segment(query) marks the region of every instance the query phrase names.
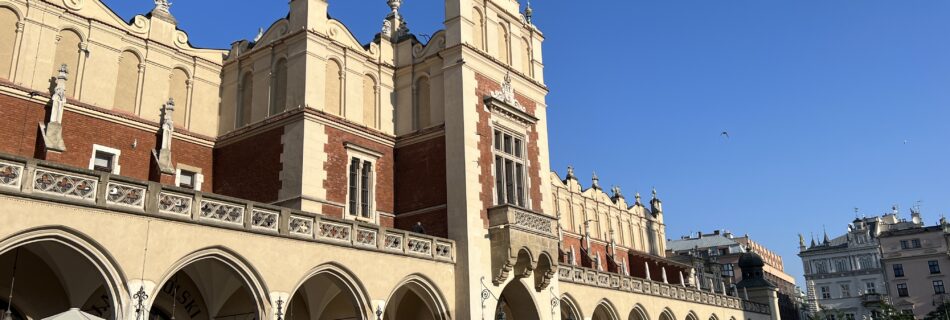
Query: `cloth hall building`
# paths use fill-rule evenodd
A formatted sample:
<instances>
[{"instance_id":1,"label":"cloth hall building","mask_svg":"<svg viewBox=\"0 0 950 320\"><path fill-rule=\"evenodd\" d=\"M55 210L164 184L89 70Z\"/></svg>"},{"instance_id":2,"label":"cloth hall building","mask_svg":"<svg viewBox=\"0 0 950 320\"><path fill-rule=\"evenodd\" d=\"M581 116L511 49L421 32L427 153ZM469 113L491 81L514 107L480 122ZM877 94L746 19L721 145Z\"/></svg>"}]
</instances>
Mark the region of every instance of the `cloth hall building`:
<instances>
[{"instance_id":1,"label":"cloth hall building","mask_svg":"<svg viewBox=\"0 0 950 320\"><path fill-rule=\"evenodd\" d=\"M328 16L328 0L290 0L288 17L276 21L254 41L237 41L228 49L195 49L178 25L167 0L156 0L153 11L124 21L99 0L0 0L0 207L0 306L10 320L60 318L148 319L417 319L778 320L775 287L762 278L762 259L753 254L743 257L744 298L695 289L689 266L666 260L664 212L655 192L650 201L627 200L618 189L606 193L596 180L586 188L570 170L563 178L550 170L541 31L531 23L531 11L514 0L445 0L445 27L424 44L409 32L398 10L403 1L391 0L379 34L369 43L359 43L343 23Z\"/></svg>"}]
</instances>

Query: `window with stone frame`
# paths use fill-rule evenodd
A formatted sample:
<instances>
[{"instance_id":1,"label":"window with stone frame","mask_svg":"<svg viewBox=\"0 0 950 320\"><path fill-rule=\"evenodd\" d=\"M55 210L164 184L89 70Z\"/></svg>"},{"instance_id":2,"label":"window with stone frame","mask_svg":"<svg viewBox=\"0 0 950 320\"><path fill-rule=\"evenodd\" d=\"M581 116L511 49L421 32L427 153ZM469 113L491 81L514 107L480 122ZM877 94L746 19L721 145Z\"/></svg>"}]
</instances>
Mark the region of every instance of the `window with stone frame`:
<instances>
[{"instance_id":1,"label":"window with stone frame","mask_svg":"<svg viewBox=\"0 0 950 320\"><path fill-rule=\"evenodd\" d=\"M869 294L875 294L877 293L876 288L876 284L873 282L867 282L865 283L866 287L866 293Z\"/></svg>"},{"instance_id":2,"label":"window with stone frame","mask_svg":"<svg viewBox=\"0 0 950 320\"><path fill-rule=\"evenodd\" d=\"M896 285L899 297L907 297L909 296L908 287L906 283L900 283Z\"/></svg>"},{"instance_id":3,"label":"window with stone frame","mask_svg":"<svg viewBox=\"0 0 950 320\"><path fill-rule=\"evenodd\" d=\"M119 158L121 154L121 150L116 149L99 145L93 145L92 157L90 158L89 169L92 170L116 174L120 174Z\"/></svg>"},{"instance_id":4,"label":"window with stone frame","mask_svg":"<svg viewBox=\"0 0 950 320\"><path fill-rule=\"evenodd\" d=\"M382 155L366 148L360 147L349 143L346 145L348 156L348 165L347 178L348 182L347 195L346 216L351 219L372 221L376 219L375 208L375 174L376 162Z\"/></svg>"},{"instance_id":5,"label":"window with stone frame","mask_svg":"<svg viewBox=\"0 0 950 320\"><path fill-rule=\"evenodd\" d=\"M934 280L932 282L935 294L945 294L946 292L944 284L942 280Z\"/></svg>"},{"instance_id":6,"label":"window with stone frame","mask_svg":"<svg viewBox=\"0 0 950 320\"><path fill-rule=\"evenodd\" d=\"M825 286L821 286L820 289L821 299L829 299L831 298L831 294L830 287Z\"/></svg>"},{"instance_id":7,"label":"window with stone frame","mask_svg":"<svg viewBox=\"0 0 950 320\"><path fill-rule=\"evenodd\" d=\"M725 277L732 278L735 276L734 265L730 263L731 264L724 264L722 270L722 275Z\"/></svg>"},{"instance_id":8,"label":"window with stone frame","mask_svg":"<svg viewBox=\"0 0 950 320\"><path fill-rule=\"evenodd\" d=\"M527 189L526 185L527 173L525 154L525 140L520 136L505 130L495 128L494 133L494 165L496 200L496 204L501 205L510 205L527 208Z\"/></svg>"},{"instance_id":9,"label":"window with stone frame","mask_svg":"<svg viewBox=\"0 0 950 320\"><path fill-rule=\"evenodd\" d=\"M181 188L189 189L199 191L201 191L204 178L200 169L180 164L176 170L175 185Z\"/></svg>"},{"instance_id":10,"label":"window with stone frame","mask_svg":"<svg viewBox=\"0 0 950 320\"><path fill-rule=\"evenodd\" d=\"M841 284L840 287L841 293L841 297L843 298L847 298L851 297L850 286L849 284Z\"/></svg>"}]
</instances>

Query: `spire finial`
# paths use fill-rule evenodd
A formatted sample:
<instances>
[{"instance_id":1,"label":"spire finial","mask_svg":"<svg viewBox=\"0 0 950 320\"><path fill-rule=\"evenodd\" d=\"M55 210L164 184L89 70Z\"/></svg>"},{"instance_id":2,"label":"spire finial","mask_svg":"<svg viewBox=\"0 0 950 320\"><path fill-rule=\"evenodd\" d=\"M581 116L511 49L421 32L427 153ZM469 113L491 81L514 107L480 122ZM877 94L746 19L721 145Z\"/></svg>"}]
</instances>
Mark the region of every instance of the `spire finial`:
<instances>
[{"instance_id":1,"label":"spire finial","mask_svg":"<svg viewBox=\"0 0 950 320\"><path fill-rule=\"evenodd\" d=\"M596 173L597 172L593 172L592 181L592 188L600 190L601 188L599 182L600 179Z\"/></svg>"},{"instance_id":2,"label":"spire finial","mask_svg":"<svg viewBox=\"0 0 950 320\"><path fill-rule=\"evenodd\" d=\"M155 0L155 10L162 11L160 12L170 13L170 6L173 4L168 0Z\"/></svg>"},{"instance_id":3,"label":"spire finial","mask_svg":"<svg viewBox=\"0 0 950 320\"><path fill-rule=\"evenodd\" d=\"M622 193L621 187L617 186L612 187L612 191L614 198L624 198L623 194Z\"/></svg>"},{"instance_id":4,"label":"spire finial","mask_svg":"<svg viewBox=\"0 0 950 320\"><path fill-rule=\"evenodd\" d=\"M575 171L574 173L574 168L572 165L568 165L567 170L566 180L576 180Z\"/></svg>"},{"instance_id":5,"label":"spire finial","mask_svg":"<svg viewBox=\"0 0 950 320\"><path fill-rule=\"evenodd\" d=\"M652 195L653 199L658 199L657 191L655 187L653 187L652 191Z\"/></svg>"},{"instance_id":6,"label":"spire finial","mask_svg":"<svg viewBox=\"0 0 950 320\"><path fill-rule=\"evenodd\" d=\"M525 13L526 20L528 24L532 24L533 10L530 0L527 0L526 6Z\"/></svg>"},{"instance_id":7,"label":"spire finial","mask_svg":"<svg viewBox=\"0 0 950 320\"><path fill-rule=\"evenodd\" d=\"M642 205L641 200L641 196L639 192L636 192L635 197L635 205Z\"/></svg>"}]
</instances>

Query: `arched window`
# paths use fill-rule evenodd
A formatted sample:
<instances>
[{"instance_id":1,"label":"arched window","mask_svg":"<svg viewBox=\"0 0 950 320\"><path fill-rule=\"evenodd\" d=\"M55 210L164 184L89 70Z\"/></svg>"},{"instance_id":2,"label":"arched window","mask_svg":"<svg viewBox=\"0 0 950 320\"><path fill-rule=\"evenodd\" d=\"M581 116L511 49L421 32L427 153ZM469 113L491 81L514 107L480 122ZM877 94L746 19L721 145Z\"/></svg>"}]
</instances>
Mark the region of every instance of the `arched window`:
<instances>
[{"instance_id":1,"label":"arched window","mask_svg":"<svg viewBox=\"0 0 950 320\"><path fill-rule=\"evenodd\" d=\"M169 98L174 99L175 105L174 121L177 126L185 127L187 126L186 121L190 108L188 98L189 76L187 72L179 68L173 69L170 77L169 92Z\"/></svg>"},{"instance_id":2,"label":"arched window","mask_svg":"<svg viewBox=\"0 0 950 320\"><path fill-rule=\"evenodd\" d=\"M377 91L377 85L375 79L368 74L363 77L363 124L372 128L377 128L377 110L378 106L377 99L378 94Z\"/></svg>"},{"instance_id":3,"label":"arched window","mask_svg":"<svg viewBox=\"0 0 950 320\"><path fill-rule=\"evenodd\" d=\"M17 24L19 19L15 12L9 9L0 6L0 78L5 79L11 79L11 71L15 45Z\"/></svg>"},{"instance_id":4,"label":"arched window","mask_svg":"<svg viewBox=\"0 0 950 320\"><path fill-rule=\"evenodd\" d=\"M498 30L498 59L502 61L502 63L509 64L510 62L509 51L510 53L509 37L508 32L506 28L503 24L505 23L501 21Z\"/></svg>"},{"instance_id":5,"label":"arched window","mask_svg":"<svg viewBox=\"0 0 950 320\"><path fill-rule=\"evenodd\" d=\"M288 81L287 68L287 59L279 59L275 66L273 83L271 95L272 97L271 101L270 116L286 110L287 98L287 85Z\"/></svg>"},{"instance_id":6,"label":"arched window","mask_svg":"<svg viewBox=\"0 0 950 320\"><path fill-rule=\"evenodd\" d=\"M238 127L242 127L250 123L252 115L253 97L253 74L250 70L244 73L241 79L241 83L239 93L240 100L238 106L236 121Z\"/></svg>"},{"instance_id":7,"label":"arched window","mask_svg":"<svg viewBox=\"0 0 950 320\"><path fill-rule=\"evenodd\" d=\"M325 103L326 112L336 115L342 115L342 94L343 74L341 65L335 60L329 60L327 64L326 73L326 82Z\"/></svg>"},{"instance_id":8,"label":"arched window","mask_svg":"<svg viewBox=\"0 0 950 320\"><path fill-rule=\"evenodd\" d=\"M60 68L63 64L67 65L69 76L67 83L66 90L67 96L74 96L78 77L78 70L80 55L80 45L82 40L79 34L71 30L61 30L57 37L58 40L52 68L51 77L56 77L59 73Z\"/></svg>"},{"instance_id":9,"label":"arched window","mask_svg":"<svg viewBox=\"0 0 950 320\"><path fill-rule=\"evenodd\" d=\"M481 13L478 9L473 8L473 36L474 46L479 49L484 49L484 22L483 17Z\"/></svg>"},{"instance_id":10,"label":"arched window","mask_svg":"<svg viewBox=\"0 0 950 320\"><path fill-rule=\"evenodd\" d=\"M139 66L141 63L139 57L131 51L123 51L119 58L113 109L131 114L135 113L136 105L136 101L139 83Z\"/></svg>"},{"instance_id":11,"label":"arched window","mask_svg":"<svg viewBox=\"0 0 950 320\"><path fill-rule=\"evenodd\" d=\"M531 53L530 42L526 38L522 38L522 46L521 50L522 54L521 60L522 62L522 71L527 75L531 76L532 64L532 57Z\"/></svg>"},{"instance_id":12,"label":"arched window","mask_svg":"<svg viewBox=\"0 0 950 320\"><path fill-rule=\"evenodd\" d=\"M416 83L416 96L415 129L418 130L424 129L430 126L431 122L431 99L430 95L431 91L429 79L425 76L419 78Z\"/></svg>"}]
</instances>

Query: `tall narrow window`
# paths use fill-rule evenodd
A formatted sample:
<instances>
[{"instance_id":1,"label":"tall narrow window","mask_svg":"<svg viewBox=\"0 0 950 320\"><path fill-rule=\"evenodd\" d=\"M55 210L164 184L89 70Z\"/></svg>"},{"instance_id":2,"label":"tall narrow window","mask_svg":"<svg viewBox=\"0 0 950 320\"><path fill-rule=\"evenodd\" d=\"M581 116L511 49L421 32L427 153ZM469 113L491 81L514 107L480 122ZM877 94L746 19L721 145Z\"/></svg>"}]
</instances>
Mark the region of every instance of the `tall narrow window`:
<instances>
[{"instance_id":1,"label":"tall narrow window","mask_svg":"<svg viewBox=\"0 0 950 320\"><path fill-rule=\"evenodd\" d=\"M325 100L326 108L326 112L336 115L341 116L343 111L342 104L342 96L343 75L341 66L336 60L330 60L327 62L326 73Z\"/></svg>"},{"instance_id":2,"label":"tall narrow window","mask_svg":"<svg viewBox=\"0 0 950 320\"><path fill-rule=\"evenodd\" d=\"M417 80L416 87L416 101L415 124L415 128L418 130L425 129L431 125L431 97L430 95L431 91L429 79L426 77L422 77Z\"/></svg>"},{"instance_id":3,"label":"tall narrow window","mask_svg":"<svg viewBox=\"0 0 950 320\"><path fill-rule=\"evenodd\" d=\"M17 24L19 20L18 16L10 9L0 7L0 78L5 79L12 79L11 73L15 46Z\"/></svg>"},{"instance_id":4,"label":"tall narrow window","mask_svg":"<svg viewBox=\"0 0 950 320\"><path fill-rule=\"evenodd\" d=\"M498 58L502 63L506 64L510 64L510 44L509 35L503 21L499 22L498 33Z\"/></svg>"},{"instance_id":5,"label":"tall narrow window","mask_svg":"<svg viewBox=\"0 0 950 320\"><path fill-rule=\"evenodd\" d=\"M175 109L174 118L176 126L187 127L186 121L190 108L188 98L189 76L187 72L179 67L172 70L172 71L169 81L169 97L175 100ZM250 75L248 79L253 80Z\"/></svg>"},{"instance_id":6,"label":"tall narrow window","mask_svg":"<svg viewBox=\"0 0 950 320\"><path fill-rule=\"evenodd\" d=\"M501 130L495 129L494 134L495 172L496 196L496 204L507 204L522 207L526 207L525 168L523 151L524 145L522 138Z\"/></svg>"},{"instance_id":7,"label":"tall narrow window","mask_svg":"<svg viewBox=\"0 0 950 320\"><path fill-rule=\"evenodd\" d=\"M348 200L348 214L352 217L369 219L373 217L373 199L374 175L373 162L369 160L354 156L350 158L349 171L349 184L348 189L349 193Z\"/></svg>"},{"instance_id":8,"label":"tall narrow window","mask_svg":"<svg viewBox=\"0 0 950 320\"><path fill-rule=\"evenodd\" d=\"M522 72L527 75L531 76L532 65L532 61L530 43L526 38L522 38L522 46L520 51L522 52L521 62L522 64Z\"/></svg>"},{"instance_id":9,"label":"tall narrow window","mask_svg":"<svg viewBox=\"0 0 950 320\"><path fill-rule=\"evenodd\" d=\"M900 283L896 285L899 297L907 297L909 296L908 287L906 283Z\"/></svg>"},{"instance_id":10,"label":"tall narrow window","mask_svg":"<svg viewBox=\"0 0 950 320\"><path fill-rule=\"evenodd\" d=\"M866 293L869 294L876 294L876 286L874 282L867 282L865 283L866 287Z\"/></svg>"},{"instance_id":11,"label":"tall narrow window","mask_svg":"<svg viewBox=\"0 0 950 320\"><path fill-rule=\"evenodd\" d=\"M473 37L474 45L476 48L484 50L484 22L483 17L481 13L478 9L473 9Z\"/></svg>"},{"instance_id":12,"label":"tall narrow window","mask_svg":"<svg viewBox=\"0 0 950 320\"><path fill-rule=\"evenodd\" d=\"M942 280L934 280L932 282L935 294L944 294L946 293L944 284Z\"/></svg>"},{"instance_id":13,"label":"tall narrow window","mask_svg":"<svg viewBox=\"0 0 950 320\"><path fill-rule=\"evenodd\" d=\"M243 74L240 90L240 98L237 115L237 126L242 127L250 123L252 115L253 97L254 86L253 81L253 73L249 71Z\"/></svg>"},{"instance_id":14,"label":"tall narrow window","mask_svg":"<svg viewBox=\"0 0 950 320\"><path fill-rule=\"evenodd\" d=\"M287 107L287 86L288 80L287 59L280 59L275 65L273 84L271 94L272 97L269 115L274 115L283 112Z\"/></svg>"},{"instance_id":15,"label":"tall narrow window","mask_svg":"<svg viewBox=\"0 0 950 320\"><path fill-rule=\"evenodd\" d=\"M371 76L367 74L363 79L363 123L368 127L373 128L377 128L377 110L378 106L377 99L378 94L377 91L377 85L375 79Z\"/></svg>"},{"instance_id":16,"label":"tall narrow window","mask_svg":"<svg viewBox=\"0 0 950 320\"><path fill-rule=\"evenodd\" d=\"M67 81L66 92L67 96L75 96L76 85L79 81L78 72L80 57L80 47L82 40L79 34L71 30L61 30L57 37L58 41L52 67L51 77L55 77L59 74L60 66L66 64L69 72L69 81Z\"/></svg>"},{"instance_id":17,"label":"tall narrow window","mask_svg":"<svg viewBox=\"0 0 950 320\"><path fill-rule=\"evenodd\" d=\"M941 273L939 262L935 260L931 260L933 261L928 261L929 270L931 274L937 274Z\"/></svg>"},{"instance_id":18,"label":"tall narrow window","mask_svg":"<svg viewBox=\"0 0 950 320\"><path fill-rule=\"evenodd\" d=\"M118 63L118 71L116 79L116 88L113 109L131 114L135 113L136 105L136 101L138 90L139 70L140 60L137 55L129 51L124 51L120 56Z\"/></svg>"},{"instance_id":19,"label":"tall narrow window","mask_svg":"<svg viewBox=\"0 0 950 320\"><path fill-rule=\"evenodd\" d=\"M904 270L902 264L894 264L893 267L893 271L894 277L904 277Z\"/></svg>"}]
</instances>

